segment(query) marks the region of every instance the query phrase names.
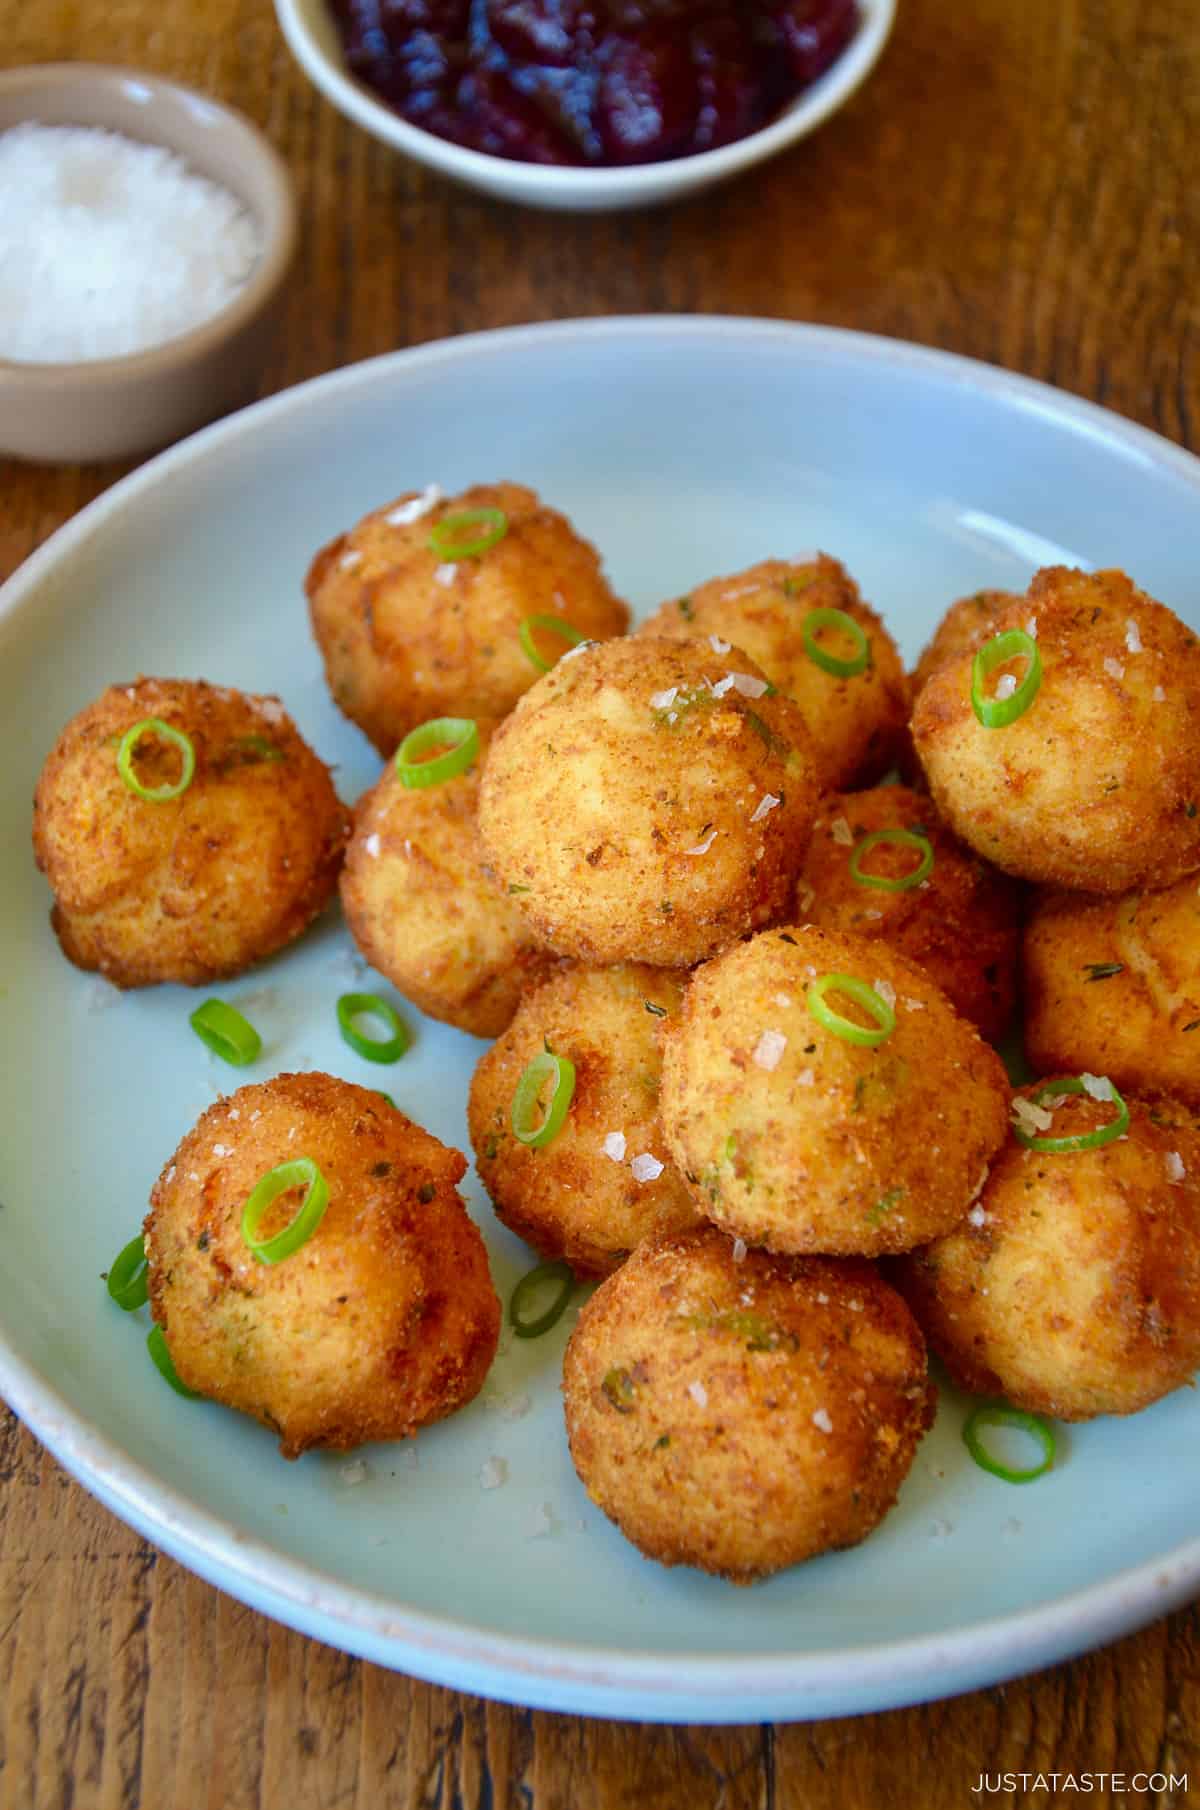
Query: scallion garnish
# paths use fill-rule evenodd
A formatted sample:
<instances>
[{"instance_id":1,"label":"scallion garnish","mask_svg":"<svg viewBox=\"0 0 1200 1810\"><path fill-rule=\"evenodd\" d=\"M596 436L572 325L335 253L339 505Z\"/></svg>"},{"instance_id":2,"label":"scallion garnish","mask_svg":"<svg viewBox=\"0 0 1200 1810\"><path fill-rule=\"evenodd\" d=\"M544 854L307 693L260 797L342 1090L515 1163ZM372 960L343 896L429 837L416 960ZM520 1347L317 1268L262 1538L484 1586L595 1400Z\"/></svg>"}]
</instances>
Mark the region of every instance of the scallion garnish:
<instances>
[{"instance_id":1,"label":"scallion garnish","mask_svg":"<svg viewBox=\"0 0 1200 1810\"><path fill-rule=\"evenodd\" d=\"M919 832L901 828L883 828L866 833L853 848L849 862L851 875L858 884L887 892L902 892L914 888L927 878L934 865L934 851L929 839ZM916 868L900 877L892 877L862 872L861 865L863 858L879 844L895 844L913 848L919 851L920 859Z\"/></svg>"},{"instance_id":2,"label":"scallion garnish","mask_svg":"<svg viewBox=\"0 0 1200 1810\"><path fill-rule=\"evenodd\" d=\"M443 561L452 562L479 556L498 544L508 532L509 524L507 515L502 508L489 506L449 514L433 527L428 538L428 545ZM482 532L472 533L478 527Z\"/></svg>"},{"instance_id":3,"label":"scallion garnish","mask_svg":"<svg viewBox=\"0 0 1200 1810\"><path fill-rule=\"evenodd\" d=\"M221 1000L213 998L206 1001L189 1016L189 1024L200 1038L214 1053L233 1066L245 1066L255 1061L261 1052L263 1042L258 1032L240 1012Z\"/></svg>"},{"instance_id":4,"label":"scallion garnish","mask_svg":"<svg viewBox=\"0 0 1200 1810\"><path fill-rule=\"evenodd\" d=\"M429 720L411 731L401 743L394 757L395 769L403 785L411 789L423 789L455 777L467 770L479 756L480 741L477 723L471 719L442 718ZM438 748L444 750L430 757L431 751Z\"/></svg>"},{"instance_id":5,"label":"scallion garnish","mask_svg":"<svg viewBox=\"0 0 1200 1810\"><path fill-rule=\"evenodd\" d=\"M176 1393L187 1399L199 1399L198 1392L191 1389L181 1381L175 1369L162 1328L156 1324L148 1334L146 1343L151 1358L159 1372Z\"/></svg>"},{"instance_id":6,"label":"scallion garnish","mask_svg":"<svg viewBox=\"0 0 1200 1810\"><path fill-rule=\"evenodd\" d=\"M587 638L569 622L553 614L533 614L524 618L519 627L518 636L522 649L533 666L540 672L548 672L554 663L546 660L538 648L534 639L534 631L555 635L571 646L577 646Z\"/></svg>"},{"instance_id":7,"label":"scallion garnish","mask_svg":"<svg viewBox=\"0 0 1200 1810\"><path fill-rule=\"evenodd\" d=\"M574 1093L576 1070L570 1059L545 1050L530 1061L518 1081L511 1105L511 1122L514 1135L529 1148L542 1148L549 1144L562 1128ZM548 1082L552 1086L548 1105L542 1108L542 1094Z\"/></svg>"},{"instance_id":8,"label":"scallion garnish","mask_svg":"<svg viewBox=\"0 0 1200 1810\"><path fill-rule=\"evenodd\" d=\"M392 1063L399 1059L408 1048L411 1040L408 1030L396 1009L386 1000L378 996L364 993L353 993L340 996L336 1008L338 1024L344 1041L358 1054L368 1060L379 1063ZM385 1038L370 1037L358 1030L356 1020L361 1017L374 1017L386 1026L390 1034Z\"/></svg>"},{"instance_id":9,"label":"scallion garnish","mask_svg":"<svg viewBox=\"0 0 1200 1810\"><path fill-rule=\"evenodd\" d=\"M811 1015L826 1028L844 1040L862 1046L873 1047L883 1042L895 1030L896 1020L892 1008L868 983L856 977L838 973L821 975L810 983L806 991L806 1001ZM859 1005L875 1022L873 1027L864 1026L844 1017L826 1003L826 995L831 992L841 993Z\"/></svg>"},{"instance_id":10,"label":"scallion garnish","mask_svg":"<svg viewBox=\"0 0 1200 1810\"><path fill-rule=\"evenodd\" d=\"M1090 1092L1082 1078L1065 1078L1046 1082L1032 1097L1033 1103L1040 1106L1045 1100L1066 1095L1075 1096L1082 1095L1115 1105L1118 1116L1090 1132L1073 1136L1057 1137L1033 1135L1017 1124L1013 1125L1014 1137L1026 1148L1047 1153L1076 1152L1101 1148L1121 1137L1128 1130L1130 1119L1128 1107L1113 1083L1108 1081L1109 1092L1106 1097Z\"/></svg>"},{"instance_id":11,"label":"scallion garnish","mask_svg":"<svg viewBox=\"0 0 1200 1810\"><path fill-rule=\"evenodd\" d=\"M120 1252L110 1267L107 1277L107 1291L114 1302L126 1312L133 1312L148 1301L148 1262L144 1249L143 1235L139 1233Z\"/></svg>"},{"instance_id":12,"label":"scallion garnish","mask_svg":"<svg viewBox=\"0 0 1200 1810\"><path fill-rule=\"evenodd\" d=\"M1008 726L1026 712L1034 702L1041 684L1042 662L1036 640L1022 629L1010 629L994 636L979 649L972 663L971 700L974 713L982 726L991 729ZM984 687L993 672L1005 663L1023 656L1027 662L1025 674L1008 696L985 695Z\"/></svg>"},{"instance_id":13,"label":"scallion garnish","mask_svg":"<svg viewBox=\"0 0 1200 1810\"><path fill-rule=\"evenodd\" d=\"M187 790L194 776L196 761L194 745L186 734L158 718L142 719L125 732L118 747L116 762L118 772L125 786L138 797L146 801L158 803L173 800ZM155 787L146 787L137 777L132 764L138 743L147 735L153 735L177 747L181 756L181 771L177 780Z\"/></svg>"},{"instance_id":14,"label":"scallion garnish","mask_svg":"<svg viewBox=\"0 0 1200 1810\"><path fill-rule=\"evenodd\" d=\"M509 1303L509 1318L516 1336L526 1339L540 1337L555 1325L564 1311L575 1286L574 1274L569 1265L561 1260L541 1264L525 1274L514 1287ZM533 1317L527 1317L531 1301L551 1283L557 1283L557 1290L545 1309Z\"/></svg>"},{"instance_id":15,"label":"scallion garnish","mask_svg":"<svg viewBox=\"0 0 1200 1810\"><path fill-rule=\"evenodd\" d=\"M870 663L870 644L867 636L858 622L844 611L834 608L820 608L809 612L802 625L802 644L807 655L822 670L836 677L851 677L863 672ZM815 637L825 629L835 630L849 638L857 651L848 659L840 658L821 646Z\"/></svg>"},{"instance_id":16,"label":"scallion garnish","mask_svg":"<svg viewBox=\"0 0 1200 1810\"><path fill-rule=\"evenodd\" d=\"M1030 1482L1046 1473L1053 1464L1056 1447L1054 1431L1041 1417L999 1403L981 1405L970 1414L962 1429L962 1437L973 1460L979 1467L1009 1483L1018 1484ZM1015 1469L1003 1464L990 1453L981 1435L987 1430L994 1428L1014 1429L1029 1435L1041 1447L1042 1457L1041 1462L1029 1468Z\"/></svg>"},{"instance_id":17,"label":"scallion garnish","mask_svg":"<svg viewBox=\"0 0 1200 1810\"><path fill-rule=\"evenodd\" d=\"M241 1221L241 1236L257 1261L266 1264L275 1264L291 1256L304 1245L316 1230L328 1206L329 1187L315 1161L306 1156L281 1163L260 1178L244 1204ZM257 1230L268 1210L279 1196L302 1185L306 1190L301 1205L292 1219L282 1230L267 1240L257 1239Z\"/></svg>"}]
</instances>

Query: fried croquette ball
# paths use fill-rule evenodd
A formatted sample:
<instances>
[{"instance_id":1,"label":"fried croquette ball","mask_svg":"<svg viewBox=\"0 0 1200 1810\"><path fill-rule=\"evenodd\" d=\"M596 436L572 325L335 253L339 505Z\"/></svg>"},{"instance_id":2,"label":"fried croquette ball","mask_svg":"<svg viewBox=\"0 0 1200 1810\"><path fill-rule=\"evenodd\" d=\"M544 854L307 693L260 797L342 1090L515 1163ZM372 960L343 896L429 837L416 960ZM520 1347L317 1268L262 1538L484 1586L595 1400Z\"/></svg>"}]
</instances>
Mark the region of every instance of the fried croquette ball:
<instances>
[{"instance_id":1,"label":"fried croquette ball","mask_svg":"<svg viewBox=\"0 0 1200 1810\"><path fill-rule=\"evenodd\" d=\"M480 764L441 783L413 790L405 785L389 760L375 786L360 799L340 883L343 910L355 942L369 963L428 1015L480 1037L497 1037L511 1021L523 991L549 970L552 961L514 901L499 889L483 866L476 824ZM486 748L490 728L480 724L481 748Z\"/></svg>"},{"instance_id":2,"label":"fried croquette ball","mask_svg":"<svg viewBox=\"0 0 1200 1810\"><path fill-rule=\"evenodd\" d=\"M1137 892L1116 899L1064 892L1040 895L1026 930L1022 965L1025 1048L1035 1072L1103 1071L1123 1090L1170 1093L1200 1109L1200 880L1192 874L1166 890Z\"/></svg>"},{"instance_id":3,"label":"fried croquette ball","mask_svg":"<svg viewBox=\"0 0 1200 1810\"><path fill-rule=\"evenodd\" d=\"M1002 1036L1010 1021L1014 1004L1021 915L1021 889L957 841L941 822L929 798L892 784L859 793L832 796L824 800L797 888L797 916L823 928L883 941L930 974L954 1007L992 1043ZM926 877L910 885L900 884L916 876L932 857ZM919 841L889 839L897 830Z\"/></svg>"},{"instance_id":4,"label":"fried croquette ball","mask_svg":"<svg viewBox=\"0 0 1200 1810\"><path fill-rule=\"evenodd\" d=\"M1006 726L988 729L976 717L971 698L973 655L966 653L935 671L916 700L912 737L936 803L952 829L987 859L1009 872L1042 884L1116 894L1141 885L1163 887L1200 866L1200 641L1171 611L1142 592L1122 573L1047 568L1036 575L1027 598L998 617L996 631L1019 629L1034 635L1042 669L1040 685L1024 712ZM1011 697L1025 681L1027 662L1023 654L993 672L984 684L985 699Z\"/></svg>"},{"instance_id":5,"label":"fried croquette ball","mask_svg":"<svg viewBox=\"0 0 1200 1810\"><path fill-rule=\"evenodd\" d=\"M900 1297L866 1263L738 1251L714 1228L646 1240L586 1303L566 1348L562 1381L571 1458L590 1496L642 1553L667 1565L688 1564L743 1585L831 1549L850 1547L869 1535L892 1506L936 1407L921 1334Z\"/></svg>"},{"instance_id":6,"label":"fried croquette ball","mask_svg":"<svg viewBox=\"0 0 1200 1810\"><path fill-rule=\"evenodd\" d=\"M550 616L589 640L622 635L628 626L628 607L610 590L595 549L529 488L507 482L473 487L447 500L433 487L423 493L409 492L367 516L316 554L305 581L311 619L334 701L386 757L415 726L438 716L502 718L536 679L539 669L522 645L520 629L529 617ZM552 663L566 642L543 628L531 631L539 658ZM483 544L483 551L454 558L452 549Z\"/></svg>"},{"instance_id":7,"label":"fried croquette ball","mask_svg":"<svg viewBox=\"0 0 1200 1810\"><path fill-rule=\"evenodd\" d=\"M1129 1123L1126 1135L1099 1148L1054 1153L1028 1149L1011 1139L994 1160L982 1195L963 1226L889 1268L955 1383L972 1393L1001 1394L1019 1408L1069 1421L1136 1412L1189 1381L1200 1362L1200 1119L1182 1104L1163 1097L1154 1103L1126 1095ZM1114 1121L1115 1102L1083 1093L1040 1101L1046 1081L1018 1090L1013 1111L1028 1118L1032 1136L1075 1137ZM1096 1092L1106 1092L1104 1078L1087 1076Z\"/></svg>"},{"instance_id":8,"label":"fried croquette ball","mask_svg":"<svg viewBox=\"0 0 1200 1810\"><path fill-rule=\"evenodd\" d=\"M767 560L734 575L707 581L685 596L665 602L637 631L640 636L676 639L698 638L715 650L723 640L743 649L778 689L799 704L814 741L821 785L830 790L872 784L894 763L908 715L908 688L900 656L884 625L840 563L824 554L795 561ZM808 649L811 644L820 656L856 666L864 650L854 632L814 617L814 612L835 610L852 620L866 643L866 657L861 670L847 676L826 670Z\"/></svg>"},{"instance_id":9,"label":"fried croquette ball","mask_svg":"<svg viewBox=\"0 0 1200 1810\"><path fill-rule=\"evenodd\" d=\"M950 661L968 654L973 656L980 646L994 634L997 619L1007 609L1024 601L1019 593L997 589L984 589L960 598L950 605L929 642L923 650L909 680L914 699L933 672Z\"/></svg>"},{"instance_id":10,"label":"fried croquette ball","mask_svg":"<svg viewBox=\"0 0 1200 1810\"><path fill-rule=\"evenodd\" d=\"M400 1439L462 1407L478 1393L495 1353L501 1316L483 1241L456 1190L466 1159L417 1126L373 1091L312 1071L242 1088L209 1109L184 1139L154 1186L144 1233L151 1306L183 1384L257 1419L278 1435L284 1456L294 1458L314 1445L346 1450L367 1441ZM328 1186L328 1207L309 1239L276 1263L257 1260L242 1236L243 1206L262 1176L301 1157L313 1161ZM304 1198L298 1186L278 1198L256 1235L267 1240L283 1229Z\"/></svg>"},{"instance_id":11,"label":"fried croquette ball","mask_svg":"<svg viewBox=\"0 0 1200 1810\"><path fill-rule=\"evenodd\" d=\"M170 981L198 985L237 974L298 938L334 894L349 823L326 767L309 749L276 698L255 696L197 681L141 678L131 685L112 686L67 724L44 765L34 800L34 854L56 897L50 919L67 958L124 989ZM172 791L186 776L187 751L153 725L162 725L191 744L195 771L183 790L158 802L142 796L123 779L118 764L128 733L141 723L148 727L126 750L131 777L145 791Z\"/></svg>"},{"instance_id":12,"label":"fried croquette ball","mask_svg":"<svg viewBox=\"0 0 1200 1810\"><path fill-rule=\"evenodd\" d=\"M1006 1136L1009 1089L999 1057L952 1007L930 977L882 943L809 926L767 931L700 968L692 978L681 1014L665 1028L661 1110L668 1146L707 1214L731 1234L778 1251L873 1255L923 1244L963 1219L987 1163Z\"/></svg>"},{"instance_id":13,"label":"fried croquette ball","mask_svg":"<svg viewBox=\"0 0 1200 1810\"><path fill-rule=\"evenodd\" d=\"M501 1220L547 1259L565 1259L579 1275L605 1275L618 1266L642 1238L695 1226L703 1218L665 1149L658 1108L661 1073L661 1026L681 1008L683 979L669 971L631 965L602 970L566 967L525 997L511 1026L479 1062L471 1086L468 1121L478 1172ZM575 1064L574 1090L564 1124L547 1145L533 1148L513 1135L512 1104L522 1073L547 1047Z\"/></svg>"},{"instance_id":14,"label":"fried croquette ball","mask_svg":"<svg viewBox=\"0 0 1200 1810\"><path fill-rule=\"evenodd\" d=\"M757 668L735 647L718 656L705 644L627 638L588 647L565 658L527 694L497 732L485 763L478 818L490 864L539 934L556 950L601 966L632 959L662 966L687 966L788 911L793 880L807 845L818 797L811 742L798 707L772 690Z\"/></svg>"}]
</instances>

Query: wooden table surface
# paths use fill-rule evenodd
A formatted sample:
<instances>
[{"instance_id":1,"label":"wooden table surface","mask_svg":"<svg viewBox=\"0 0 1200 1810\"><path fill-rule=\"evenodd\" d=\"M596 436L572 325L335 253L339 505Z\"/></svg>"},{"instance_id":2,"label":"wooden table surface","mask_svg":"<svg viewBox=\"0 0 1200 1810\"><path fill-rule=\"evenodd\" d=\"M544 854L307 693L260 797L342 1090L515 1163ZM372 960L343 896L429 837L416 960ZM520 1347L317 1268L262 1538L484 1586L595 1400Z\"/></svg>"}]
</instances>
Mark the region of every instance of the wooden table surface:
<instances>
[{"instance_id":1,"label":"wooden table surface","mask_svg":"<svg viewBox=\"0 0 1200 1810\"><path fill-rule=\"evenodd\" d=\"M176 77L241 108L263 127L293 168L302 210L303 244L263 394L383 350L472 329L555 317L646 311L720 311L836 323L940 346L1023 371L1100 402L1194 449L1200 406L1200 20L1197 0L901 0L894 38L866 89L810 142L709 198L640 216L570 218L517 211L463 193L384 150L321 102L291 60L265 0L0 0L0 67L74 57L130 64ZM198 1581L119 1524L72 1483L11 1415L0 1423L0 1810L304 1810L308 1809L603 1810L610 1806L788 1810L1081 1802L1068 1785L973 1795L980 1773L1190 1773L1200 1800L1200 1616L1190 1608L1098 1653L1022 1682L917 1709L806 1725L676 1729L588 1720L497 1706L392 1674L289 1633ZM0 462L0 578L128 467L42 468ZM1097 1787L1089 1804L1189 1802L1189 1794Z\"/></svg>"}]
</instances>

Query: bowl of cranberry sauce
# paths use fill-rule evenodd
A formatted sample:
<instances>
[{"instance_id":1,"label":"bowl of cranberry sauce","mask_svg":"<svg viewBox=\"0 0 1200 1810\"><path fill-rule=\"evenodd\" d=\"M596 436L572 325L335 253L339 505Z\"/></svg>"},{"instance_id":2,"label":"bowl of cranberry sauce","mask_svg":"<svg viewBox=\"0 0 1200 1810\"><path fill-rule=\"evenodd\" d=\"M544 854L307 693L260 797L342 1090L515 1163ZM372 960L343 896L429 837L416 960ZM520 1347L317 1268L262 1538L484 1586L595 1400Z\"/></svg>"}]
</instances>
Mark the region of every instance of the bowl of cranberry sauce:
<instances>
[{"instance_id":1,"label":"bowl of cranberry sauce","mask_svg":"<svg viewBox=\"0 0 1200 1810\"><path fill-rule=\"evenodd\" d=\"M620 207L672 200L723 179L800 139L843 103L876 62L892 22L896 0L274 0L285 38L310 77L344 112L388 143L451 176L506 199L569 209Z\"/></svg>"}]
</instances>

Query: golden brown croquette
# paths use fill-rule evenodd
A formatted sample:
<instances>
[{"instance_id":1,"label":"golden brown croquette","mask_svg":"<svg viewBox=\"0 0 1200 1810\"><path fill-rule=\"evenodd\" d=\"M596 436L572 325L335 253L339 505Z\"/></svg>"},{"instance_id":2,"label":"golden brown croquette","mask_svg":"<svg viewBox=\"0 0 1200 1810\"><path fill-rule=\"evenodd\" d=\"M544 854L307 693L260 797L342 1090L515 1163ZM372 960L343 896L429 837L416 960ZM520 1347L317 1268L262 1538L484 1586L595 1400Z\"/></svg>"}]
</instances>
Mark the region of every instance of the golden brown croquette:
<instances>
[{"instance_id":1,"label":"golden brown croquette","mask_svg":"<svg viewBox=\"0 0 1200 1810\"><path fill-rule=\"evenodd\" d=\"M34 798L34 854L56 897L51 920L67 958L124 989L169 981L198 985L237 974L299 937L334 893L349 823L326 768L303 741L279 701L197 681L140 678L134 684L112 686L67 724L45 763ZM191 740L195 774L180 795L156 803L141 796L123 781L117 762L127 732L152 718ZM183 778L183 751L159 733L149 729L132 748L133 778L147 790L169 789Z\"/></svg>"},{"instance_id":2,"label":"golden brown croquette","mask_svg":"<svg viewBox=\"0 0 1200 1810\"><path fill-rule=\"evenodd\" d=\"M742 1251L713 1227L646 1241L594 1294L580 1315L565 1352L563 1387L571 1458L590 1496L642 1553L667 1565L688 1564L743 1585L831 1549L849 1547L867 1536L891 1508L935 1409L922 1337L901 1299L867 1263Z\"/></svg>"},{"instance_id":3,"label":"golden brown croquette","mask_svg":"<svg viewBox=\"0 0 1200 1810\"><path fill-rule=\"evenodd\" d=\"M347 1449L367 1441L400 1439L464 1406L479 1391L495 1353L501 1317L483 1241L456 1189L467 1163L369 1089L311 1071L241 1088L209 1109L181 1143L154 1186L144 1231L151 1305L183 1384L255 1418L277 1433L284 1455L293 1459L313 1445ZM241 1235L243 1207L258 1181L277 1166L302 1156L313 1160L328 1185L328 1208L308 1241L281 1262L260 1263ZM303 1197L296 1190L280 1199L259 1234L266 1239L283 1228Z\"/></svg>"}]
</instances>

